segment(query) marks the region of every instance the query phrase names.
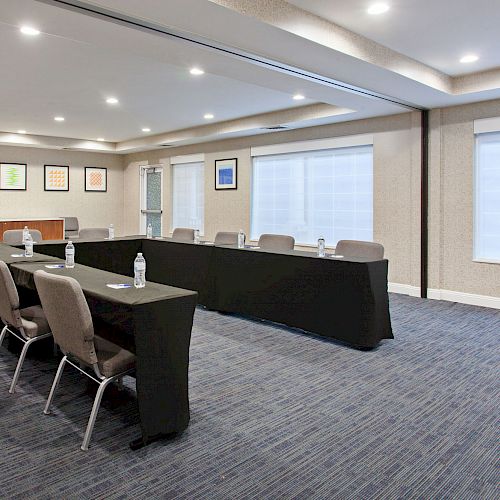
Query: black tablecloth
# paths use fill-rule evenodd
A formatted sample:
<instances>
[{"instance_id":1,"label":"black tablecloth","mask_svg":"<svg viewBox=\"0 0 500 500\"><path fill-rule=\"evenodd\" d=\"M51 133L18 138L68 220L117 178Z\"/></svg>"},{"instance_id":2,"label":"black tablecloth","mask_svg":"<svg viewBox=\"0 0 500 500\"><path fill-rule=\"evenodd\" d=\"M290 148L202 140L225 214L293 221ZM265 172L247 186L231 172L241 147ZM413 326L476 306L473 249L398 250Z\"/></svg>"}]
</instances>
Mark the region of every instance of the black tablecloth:
<instances>
[{"instance_id":1,"label":"black tablecloth","mask_svg":"<svg viewBox=\"0 0 500 500\"><path fill-rule=\"evenodd\" d=\"M146 239L139 236L106 241L76 242L76 261L116 272L130 269L137 252L141 250L147 260L147 280L195 290L199 293L199 303L216 310L245 314L278 322L323 336L340 340L356 346L369 348L374 347L383 339L393 338L390 319L387 285L388 260L318 258L313 252L296 251L270 252L259 249L238 249L234 247L175 242L170 239ZM63 242L37 246L37 251L59 256L64 250Z\"/></svg>"},{"instance_id":2,"label":"black tablecloth","mask_svg":"<svg viewBox=\"0 0 500 500\"><path fill-rule=\"evenodd\" d=\"M149 282L144 289L129 288L116 290L107 287L107 283L133 283L131 278L78 264L72 269L48 269L43 262L10 263L11 272L18 286L35 289L33 273L38 269L55 274L74 277L81 285L93 316L109 328L111 340L135 351L137 358L137 393L143 439L149 440L161 435L182 431L187 427L189 419L188 380L189 350L194 311L197 300L195 292ZM99 335L106 335L106 330L99 330Z\"/></svg>"}]
</instances>

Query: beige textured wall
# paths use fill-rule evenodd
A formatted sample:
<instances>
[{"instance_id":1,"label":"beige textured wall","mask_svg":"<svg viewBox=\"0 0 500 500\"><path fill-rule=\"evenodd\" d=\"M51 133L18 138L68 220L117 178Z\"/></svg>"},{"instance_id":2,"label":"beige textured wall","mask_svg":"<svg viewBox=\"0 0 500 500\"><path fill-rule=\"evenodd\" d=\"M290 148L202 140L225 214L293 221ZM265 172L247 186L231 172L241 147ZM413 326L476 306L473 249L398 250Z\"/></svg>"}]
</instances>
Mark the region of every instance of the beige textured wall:
<instances>
[{"instance_id":1,"label":"beige textured wall","mask_svg":"<svg viewBox=\"0 0 500 500\"><path fill-rule=\"evenodd\" d=\"M123 172L123 157L117 155L29 148L0 146L0 162L27 163L27 191L0 191L0 218L15 217L44 217L77 216L81 227L106 227L112 222L115 226L117 234L123 234L123 201L124 195ZM70 190L66 192L44 192L44 164L70 165L69 174ZM108 169L107 173L108 191L104 193L84 191L84 166L104 167Z\"/></svg>"},{"instance_id":2,"label":"beige textured wall","mask_svg":"<svg viewBox=\"0 0 500 500\"><path fill-rule=\"evenodd\" d=\"M374 139L374 239L384 244L389 262L389 281L419 286L420 246L419 231L420 183L420 134L418 113L406 113L400 115L276 133L252 137L227 140L169 149L168 156L198 153L205 153L205 236L212 240L218 230L242 230L249 234L250 228L251 186L251 166L250 147L270 144L371 133ZM169 161L165 150L131 154L126 157L125 180L126 200L125 211L125 227L128 234L138 233L139 228L139 165L164 163L164 235L170 231L171 193ZM215 159L238 157L238 189L234 191L214 191Z\"/></svg>"},{"instance_id":3,"label":"beige textured wall","mask_svg":"<svg viewBox=\"0 0 500 500\"><path fill-rule=\"evenodd\" d=\"M473 191L474 169L474 144L473 123L475 119L500 116L500 99L481 103L447 108L431 111L431 123L432 127L430 149L431 154L430 169L430 287L433 288L500 297L500 265L484 263L473 262Z\"/></svg>"}]
</instances>

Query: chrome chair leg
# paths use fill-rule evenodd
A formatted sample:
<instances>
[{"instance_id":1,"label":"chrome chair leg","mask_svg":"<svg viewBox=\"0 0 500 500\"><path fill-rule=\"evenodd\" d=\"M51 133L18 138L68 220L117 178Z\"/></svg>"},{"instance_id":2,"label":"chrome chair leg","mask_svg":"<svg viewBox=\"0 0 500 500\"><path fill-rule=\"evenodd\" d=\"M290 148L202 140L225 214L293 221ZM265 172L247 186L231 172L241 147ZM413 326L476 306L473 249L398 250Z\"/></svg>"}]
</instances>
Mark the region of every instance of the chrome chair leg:
<instances>
[{"instance_id":1,"label":"chrome chair leg","mask_svg":"<svg viewBox=\"0 0 500 500\"><path fill-rule=\"evenodd\" d=\"M52 403L56 390L58 386L67 360L66 354L62 359L60 363L55 377L53 382L47 402L44 409L44 414L50 414L50 407Z\"/></svg>"},{"instance_id":2,"label":"chrome chair leg","mask_svg":"<svg viewBox=\"0 0 500 500\"><path fill-rule=\"evenodd\" d=\"M11 394L15 393L16 386L21 372L28 349L32 343L39 339L35 337L35 338L26 341L21 352L16 368L9 390L10 395Z\"/></svg>"},{"instance_id":3,"label":"chrome chair leg","mask_svg":"<svg viewBox=\"0 0 500 500\"><path fill-rule=\"evenodd\" d=\"M8 330L7 325L5 325L0 333L0 346L1 346Z\"/></svg>"},{"instance_id":4,"label":"chrome chair leg","mask_svg":"<svg viewBox=\"0 0 500 500\"><path fill-rule=\"evenodd\" d=\"M81 448L82 451L87 451L89 447L89 443L91 438L95 422L100 406L102 398L104 391L110 382L114 381L114 378L109 378L102 381L99 386L93 405L91 413L86 430Z\"/></svg>"}]
</instances>

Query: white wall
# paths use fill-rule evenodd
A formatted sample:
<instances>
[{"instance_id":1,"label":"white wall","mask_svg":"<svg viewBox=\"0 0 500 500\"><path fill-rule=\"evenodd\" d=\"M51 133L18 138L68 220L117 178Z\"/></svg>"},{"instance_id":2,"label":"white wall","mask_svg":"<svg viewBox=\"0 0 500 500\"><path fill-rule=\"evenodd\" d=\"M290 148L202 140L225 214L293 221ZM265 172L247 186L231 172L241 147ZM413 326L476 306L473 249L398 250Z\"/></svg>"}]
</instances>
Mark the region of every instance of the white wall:
<instances>
[{"instance_id":1,"label":"white wall","mask_svg":"<svg viewBox=\"0 0 500 500\"><path fill-rule=\"evenodd\" d=\"M118 155L54 150L33 148L0 146L0 162L27 163L27 191L0 191L0 218L39 217L52 217L75 216L79 218L80 227L106 227L111 223L115 224L117 235L123 234L123 201L124 197L123 168L123 157ZM44 164L69 165L69 192L44 191ZM86 167L107 167L107 192L84 192L84 168Z\"/></svg>"}]
</instances>

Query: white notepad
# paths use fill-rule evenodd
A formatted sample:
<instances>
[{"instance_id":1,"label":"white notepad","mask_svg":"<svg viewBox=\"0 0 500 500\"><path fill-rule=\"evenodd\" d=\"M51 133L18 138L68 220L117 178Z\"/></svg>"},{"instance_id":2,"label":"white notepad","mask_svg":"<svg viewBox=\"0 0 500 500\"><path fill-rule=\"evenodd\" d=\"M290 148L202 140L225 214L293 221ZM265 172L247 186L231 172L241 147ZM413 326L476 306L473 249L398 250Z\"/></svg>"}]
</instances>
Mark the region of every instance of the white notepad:
<instances>
[{"instance_id":1,"label":"white notepad","mask_svg":"<svg viewBox=\"0 0 500 500\"><path fill-rule=\"evenodd\" d=\"M114 283L116 284L110 283L112 284L107 284L106 286L113 289L122 289L131 288L132 286L131 284L121 283Z\"/></svg>"}]
</instances>

